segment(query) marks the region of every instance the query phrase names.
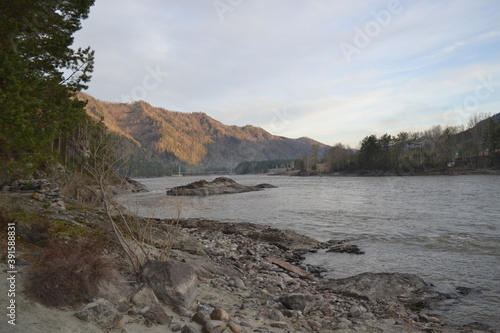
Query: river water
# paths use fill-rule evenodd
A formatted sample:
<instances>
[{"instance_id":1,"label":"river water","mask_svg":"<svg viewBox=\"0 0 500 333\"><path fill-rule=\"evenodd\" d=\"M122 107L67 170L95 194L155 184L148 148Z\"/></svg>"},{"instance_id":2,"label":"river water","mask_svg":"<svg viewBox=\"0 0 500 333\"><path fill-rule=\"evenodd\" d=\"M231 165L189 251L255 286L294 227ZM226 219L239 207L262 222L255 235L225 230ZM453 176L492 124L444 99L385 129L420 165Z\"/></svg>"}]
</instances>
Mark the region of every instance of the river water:
<instances>
[{"instance_id":1,"label":"river water","mask_svg":"<svg viewBox=\"0 0 500 333\"><path fill-rule=\"evenodd\" d=\"M279 187L256 192L205 197L171 197L165 195L165 189L203 179L212 180L216 177L171 177L137 180L147 186L151 192L127 195L119 198L122 203L142 216L163 218L182 217L203 217L221 221L258 223L284 229L290 229L322 241L346 239L360 247L366 254L362 255L327 253L323 251L308 255L306 263L323 266L329 271L325 274L331 278L342 278L365 272L403 272L416 274L444 291L461 286L475 290L467 296L442 303L431 311L445 322L456 324L465 324L476 321L500 328L500 176L358 177L272 177L260 175L256 176L230 176L238 182L247 185L270 183Z\"/></svg>"}]
</instances>

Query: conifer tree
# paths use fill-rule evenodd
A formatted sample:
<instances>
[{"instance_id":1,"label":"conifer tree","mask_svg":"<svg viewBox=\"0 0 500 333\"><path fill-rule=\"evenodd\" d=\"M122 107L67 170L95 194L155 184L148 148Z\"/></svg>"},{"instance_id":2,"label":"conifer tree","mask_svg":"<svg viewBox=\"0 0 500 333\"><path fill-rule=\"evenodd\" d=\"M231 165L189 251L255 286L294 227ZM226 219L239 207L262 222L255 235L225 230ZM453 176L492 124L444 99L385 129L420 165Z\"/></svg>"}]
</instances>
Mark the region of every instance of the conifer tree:
<instances>
[{"instance_id":1,"label":"conifer tree","mask_svg":"<svg viewBox=\"0 0 500 333\"><path fill-rule=\"evenodd\" d=\"M0 0L0 158L6 161L17 160L30 156L45 157L49 156L55 140L65 135L86 117L84 109L85 104L75 98L75 92L85 88L93 69L94 53L90 48L73 50L73 34L81 28L81 21L87 17L94 0Z\"/></svg>"}]
</instances>

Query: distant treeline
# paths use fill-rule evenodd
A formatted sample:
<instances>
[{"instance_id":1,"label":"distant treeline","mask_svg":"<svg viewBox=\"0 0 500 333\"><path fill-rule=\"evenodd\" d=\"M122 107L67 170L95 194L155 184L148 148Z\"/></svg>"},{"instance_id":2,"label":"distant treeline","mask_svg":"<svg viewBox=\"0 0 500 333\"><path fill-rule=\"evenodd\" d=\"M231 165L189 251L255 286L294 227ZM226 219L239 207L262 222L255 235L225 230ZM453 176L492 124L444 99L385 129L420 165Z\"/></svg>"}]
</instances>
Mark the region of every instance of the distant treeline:
<instances>
[{"instance_id":1,"label":"distant treeline","mask_svg":"<svg viewBox=\"0 0 500 333\"><path fill-rule=\"evenodd\" d=\"M235 173L240 174L250 174L267 173L271 170L276 169L280 169L285 171L293 168L294 164L294 160L282 160L278 160L260 161L248 161L239 163L235 169Z\"/></svg>"},{"instance_id":2,"label":"distant treeline","mask_svg":"<svg viewBox=\"0 0 500 333\"><path fill-rule=\"evenodd\" d=\"M386 171L400 174L439 168L451 167L460 165L475 168L500 166L500 113L492 117L485 115L473 115L470 119L466 128L462 126L449 126L444 128L440 126L435 126L423 132L401 132L396 135L385 134L381 136L373 135L366 136L360 143L359 150L353 149L341 143L336 144L330 148L321 160L317 155L317 151L313 151L309 154L300 158L300 165L305 169L315 170L317 162L326 165L325 172L343 172Z\"/></svg>"}]
</instances>

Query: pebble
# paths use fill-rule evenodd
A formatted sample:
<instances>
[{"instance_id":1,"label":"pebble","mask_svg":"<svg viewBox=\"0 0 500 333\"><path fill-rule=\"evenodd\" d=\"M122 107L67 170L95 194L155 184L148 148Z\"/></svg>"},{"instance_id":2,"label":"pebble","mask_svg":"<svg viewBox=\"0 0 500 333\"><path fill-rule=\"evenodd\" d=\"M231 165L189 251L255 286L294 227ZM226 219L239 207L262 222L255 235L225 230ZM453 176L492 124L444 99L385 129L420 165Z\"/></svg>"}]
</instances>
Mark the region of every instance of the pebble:
<instances>
[{"instance_id":1,"label":"pebble","mask_svg":"<svg viewBox=\"0 0 500 333\"><path fill-rule=\"evenodd\" d=\"M362 315L360 314L363 314L363 312L361 308L356 306L352 306L354 307L351 307L350 311L348 312L350 312L350 316L354 317L358 317Z\"/></svg>"},{"instance_id":2,"label":"pebble","mask_svg":"<svg viewBox=\"0 0 500 333\"><path fill-rule=\"evenodd\" d=\"M234 333L242 333L243 331L243 327L233 322L229 322L228 325L229 329Z\"/></svg>"},{"instance_id":3,"label":"pebble","mask_svg":"<svg viewBox=\"0 0 500 333\"><path fill-rule=\"evenodd\" d=\"M172 332L176 332L181 331L182 327L182 325L180 323L176 322L172 322L170 326L170 330L171 328Z\"/></svg>"},{"instance_id":4,"label":"pebble","mask_svg":"<svg viewBox=\"0 0 500 333\"><path fill-rule=\"evenodd\" d=\"M207 321L211 320L211 317L207 312L203 311L199 311L195 313L191 320L196 323L203 326Z\"/></svg>"},{"instance_id":5,"label":"pebble","mask_svg":"<svg viewBox=\"0 0 500 333\"><path fill-rule=\"evenodd\" d=\"M273 322L269 325L272 327L277 328L284 329L288 328L288 324L285 322Z\"/></svg>"},{"instance_id":6,"label":"pebble","mask_svg":"<svg viewBox=\"0 0 500 333\"><path fill-rule=\"evenodd\" d=\"M224 321L228 322L230 320L230 316L228 312L223 309L219 308L217 308L213 310L210 316L211 319L214 320L220 321Z\"/></svg>"},{"instance_id":7,"label":"pebble","mask_svg":"<svg viewBox=\"0 0 500 333\"><path fill-rule=\"evenodd\" d=\"M235 280L234 285L236 287L242 289L246 287L245 283L243 282L244 281L243 280L239 279L239 278Z\"/></svg>"}]
</instances>

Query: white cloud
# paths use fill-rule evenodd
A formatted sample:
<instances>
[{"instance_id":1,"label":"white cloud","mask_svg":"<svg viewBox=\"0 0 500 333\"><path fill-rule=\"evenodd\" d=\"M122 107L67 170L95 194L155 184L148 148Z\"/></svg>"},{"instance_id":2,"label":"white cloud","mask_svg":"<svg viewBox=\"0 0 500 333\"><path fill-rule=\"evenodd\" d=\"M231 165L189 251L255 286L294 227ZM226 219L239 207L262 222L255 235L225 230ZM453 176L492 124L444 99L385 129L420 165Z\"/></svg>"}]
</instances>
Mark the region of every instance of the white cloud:
<instances>
[{"instance_id":1,"label":"white cloud","mask_svg":"<svg viewBox=\"0 0 500 333\"><path fill-rule=\"evenodd\" d=\"M360 49L348 64L339 46L342 42L353 44L357 28L365 29L368 23L378 22L373 13L381 13L389 8L390 1L351 2L282 0L272 2L261 0L234 2L233 10L225 12L221 21L212 1L181 2L172 0L133 1L99 0L76 38L77 45L91 45L96 51L96 66L89 92L100 99L116 101L143 84L148 68L159 68L168 75L153 89L149 89L145 99L153 105L183 111L203 111L224 123L241 125L252 124L293 137L308 136L332 144L339 141L355 145L372 131L395 132L441 122L460 121L460 117L451 118L449 114L454 104L462 102L476 88L478 77L491 75L500 82L500 32L497 25L500 20L500 3L494 0L420 1L400 2L400 8L370 41L369 45ZM500 94L496 90L476 108L479 112L487 108L493 113L500 111ZM291 116L284 126L271 126L276 111L287 107Z\"/></svg>"}]
</instances>

